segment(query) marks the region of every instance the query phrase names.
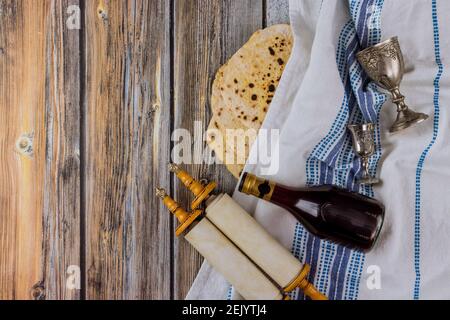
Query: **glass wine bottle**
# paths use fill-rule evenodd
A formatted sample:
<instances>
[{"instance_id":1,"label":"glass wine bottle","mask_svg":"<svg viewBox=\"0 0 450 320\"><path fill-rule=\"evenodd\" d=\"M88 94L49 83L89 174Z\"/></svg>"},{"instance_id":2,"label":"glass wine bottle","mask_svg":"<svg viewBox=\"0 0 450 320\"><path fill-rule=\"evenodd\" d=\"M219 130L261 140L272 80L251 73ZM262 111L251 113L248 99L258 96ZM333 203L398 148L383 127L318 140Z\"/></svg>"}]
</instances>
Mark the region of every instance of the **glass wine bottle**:
<instances>
[{"instance_id":1,"label":"glass wine bottle","mask_svg":"<svg viewBox=\"0 0 450 320\"><path fill-rule=\"evenodd\" d=\"M385 210L383 204L376 200L362 195L329 185L307 188L291 188L245 173L239 187L239 191L268 201L285 209L294 215L297 220L311 233L321 238L326 239L353 249L368 251L373 247L379 235L384 219Z\"/></svg>"}]
</instances>

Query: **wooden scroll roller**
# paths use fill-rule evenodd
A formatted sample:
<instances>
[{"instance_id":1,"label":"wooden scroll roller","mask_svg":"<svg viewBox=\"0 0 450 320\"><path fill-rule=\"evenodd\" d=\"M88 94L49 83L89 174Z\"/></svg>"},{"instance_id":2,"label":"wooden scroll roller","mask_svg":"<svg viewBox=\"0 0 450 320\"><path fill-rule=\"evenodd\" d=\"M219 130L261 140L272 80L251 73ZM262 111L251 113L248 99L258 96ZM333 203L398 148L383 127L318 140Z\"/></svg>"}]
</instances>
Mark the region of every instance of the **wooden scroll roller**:
<instances>
[{"instance_id":1,"label":"wooden scroll roller","mask_svg":"<svg viewBox=\"0 0 450 320\"><path fill-rule=\"evenodd\" d=\"M259 268L247 257L221 232L207 219L205 218L196 222L185 236L185 238L202 256L236 288L245 299L250 300L281 300L284 298L283 294L275 284L271 282ZM173 212L179 220L180 226L185 226L190 216L183 210L178 209ZM174 200L169 197L163 189L157 189L158 196L164 199L165 204L171 204L172 208L179 207Z\"/></svg>"},{"instance_id":2,"label":"wooden scroll roller","mask_svg":"<svg viewBox=\"0 0 450 320\"><path fill-rule=\"evenodd\" d=\"M196 197L191 206L195 209L202 203L206 203L206 216L201 213L196 209L190 215L185 212L179 216L181 232L187 230L185 237L208 261L214 268L224 275L227 279L245 299L251 300L256 299L281 299L297 288L303 290L305 294L314 300L327 300L307 279L310 269L309 265L304 265L276 240L252 217L236 202L228 194L210 195L215 186L214 182L205 186L177 166L171 165L169 169L177 174L180 179ZM166 194L164 204L170 205L169 210L176 215L179 207L174 200L169 201ZM254 273L253 277L258 277L258 284L249 284L251 277L250 273ZM275 295L274 287L279 294ZM188 231L189 225L193 225ZM198 199L202 199L200 203Z\"/></svg>"},{"instance_id":3,"label":"wooden scroll roller","mask_svg":"<svg viewBox=\"0 0 450 320\"><path fill-rule=\"evenodd\" d=\"M206 209L206 217L216 226L234 243L244 252L278 284L282 287L285 293L290 293L298 287L313 299L322 300L327 299L309 283L307 279L310 269L309 265L304 265L276 240L250 215L236 202L227 194L221 194L211 200Z\"/></svg>"}]
</instances>

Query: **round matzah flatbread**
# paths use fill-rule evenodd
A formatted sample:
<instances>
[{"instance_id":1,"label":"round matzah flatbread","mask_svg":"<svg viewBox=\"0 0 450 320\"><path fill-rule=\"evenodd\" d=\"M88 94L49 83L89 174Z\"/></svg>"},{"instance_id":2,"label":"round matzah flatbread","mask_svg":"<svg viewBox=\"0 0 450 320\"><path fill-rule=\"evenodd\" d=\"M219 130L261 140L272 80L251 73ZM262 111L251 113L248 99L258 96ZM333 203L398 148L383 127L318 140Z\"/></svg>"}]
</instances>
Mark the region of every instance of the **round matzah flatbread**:
<instances>
[{"instance_id":1,"label":"round matzah flatbread","mask_svg":"<svg viewBox=\"0 0 450 320\"><path fill-rule=\"evenodd\" d=\"M208 145L215 153L217 158L226 165L228 169L238 179L244 166L242 163L230 162L226 159L236 159L239 150L242 159L242 147L237 151L236 145L228 143L225 138L228 129L250 130L245 145L245 159L247 159L250 148L257 137L252 135L253 131L259 130L264 120L287 62L291 53L293 41L290 25L276 25L266 29L257 31L243 47L223 66L218 71L212 88L211 105L213 116L208 131L213 133L208 135ZM216 139L214 131L218 130L220 137Z\"/></svg>"}]
</instances>

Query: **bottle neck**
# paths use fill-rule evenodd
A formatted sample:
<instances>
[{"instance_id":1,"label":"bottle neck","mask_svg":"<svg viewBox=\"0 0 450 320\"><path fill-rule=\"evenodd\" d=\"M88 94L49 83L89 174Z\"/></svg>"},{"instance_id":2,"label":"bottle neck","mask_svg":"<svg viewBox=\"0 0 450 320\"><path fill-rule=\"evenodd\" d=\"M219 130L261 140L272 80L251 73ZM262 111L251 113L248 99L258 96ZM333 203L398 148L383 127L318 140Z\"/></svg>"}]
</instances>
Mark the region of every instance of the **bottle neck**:
<instances>
[{"instance_id":1,"label":"bottle neck","mask_svg":"<svg viewBox=\"0 0 450 320\"><path fill-rule=\"evenodd\" d=\"M320 194L311 191L304 188L298 188L294 189L279 185L274 182L264 179L248 173L245 173L239 187L239 191L245 194L251 195L284 207L295 204L300 198L309 201L317 201L316 197ZM327 187L323 186L322 189L326 192ZM318 188L317 191L321 191Z\"/></svg>"}]
</instances>

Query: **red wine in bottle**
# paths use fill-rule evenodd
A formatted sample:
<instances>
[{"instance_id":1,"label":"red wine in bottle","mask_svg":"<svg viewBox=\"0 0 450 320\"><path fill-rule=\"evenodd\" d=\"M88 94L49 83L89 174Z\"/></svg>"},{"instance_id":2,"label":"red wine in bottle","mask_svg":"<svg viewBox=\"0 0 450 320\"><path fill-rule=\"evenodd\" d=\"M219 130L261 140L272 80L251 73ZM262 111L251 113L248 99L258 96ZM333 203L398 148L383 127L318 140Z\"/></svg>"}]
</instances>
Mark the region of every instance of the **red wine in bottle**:
<instances>
[{"instance_id":1,"label":"red wine in bottle","mask_svg":"<svg viewBox=\"0 0 450 320\"><path fill-rule=\"evenodd\" d=\"M295 189L279 185L273 182L245 173L239 187L239 191L263 199L281 207L292 213L295 217L308 231L322 239L326 239L353 249L367 251L371 249L378 238L384 219L384 206L377 200L330 185L316 187Z\"/></svg>"}]
</instances>

